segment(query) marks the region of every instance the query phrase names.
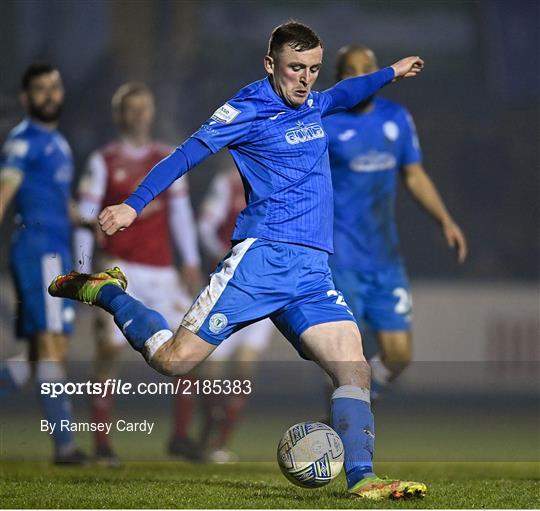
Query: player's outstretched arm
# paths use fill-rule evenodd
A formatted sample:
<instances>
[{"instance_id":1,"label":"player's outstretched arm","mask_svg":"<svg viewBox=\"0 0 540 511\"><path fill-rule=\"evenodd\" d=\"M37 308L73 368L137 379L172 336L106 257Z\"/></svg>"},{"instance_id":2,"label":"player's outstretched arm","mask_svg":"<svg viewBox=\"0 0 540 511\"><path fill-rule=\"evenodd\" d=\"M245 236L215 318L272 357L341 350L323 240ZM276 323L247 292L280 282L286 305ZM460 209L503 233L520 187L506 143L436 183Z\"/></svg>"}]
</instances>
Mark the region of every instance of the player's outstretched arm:
<instances>
[{"instance_id":1,"label":"player's outstretched arm","mask_svg":"<svg viewBox=\"0 0 540 511\"><path fill-rule=\"evenodd\" d=\"M130 226L146 205L158 195L167 189L172 183L212 154L211 150L199 140L192 137L153 167L135 191L121 204L105 208L101 213L98 218L102 231L109 235L113 234Z\"/></svg>"},{"instance_id":2,"label":"player's outstretched arm","mask_svg":"<svg viewBox=\"0 0 540 511\"><path fill-rule=\"evenodd\" d=\"M345 79L339 82L331 88L322 93L320 106L322 115L328 115L336 111L344 109L351 109L374 94L385 85L389 83L403 78L416 76L422 69L424 65L423 60L415 56L402 59L390 66L369 74Z\"/></svg>"}]
</instances>

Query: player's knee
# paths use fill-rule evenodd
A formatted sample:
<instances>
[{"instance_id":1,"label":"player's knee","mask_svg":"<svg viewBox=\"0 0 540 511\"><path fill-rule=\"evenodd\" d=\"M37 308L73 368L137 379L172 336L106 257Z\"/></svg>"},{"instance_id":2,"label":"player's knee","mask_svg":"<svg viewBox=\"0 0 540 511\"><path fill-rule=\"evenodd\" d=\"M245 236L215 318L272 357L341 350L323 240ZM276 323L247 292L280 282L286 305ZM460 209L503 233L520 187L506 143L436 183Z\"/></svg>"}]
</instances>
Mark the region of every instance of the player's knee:
<instances>
[{"instance_id":1,"label":"player's knee","mask_svg":"<svg viewBox=\"0 0 540 511\"><path fill-rule=\"evenodd\" d=\"M381 358L387 368L391 370L395 376L408 366L412 358L412 342L409 334L405 332L393 333L387 332L382 334L380 338L381 352Z\"/></svg>"},{"instance_id":2,"label":"player's knee","mask_svg":"<svg viewBox=\"0 0 540 511\"><path fill-rule=\"evenodd\" d=\"M412 354L410 349L405 347L402 349L396 349L384 355L386 356L383 359L384 364L388 370L390 370L392 374L391 379L395 378L402 373L411 362Z\"/></svg>"},{"instance_id":3,"label":"player's knee","mask_svg":"<svg viewBox=\"0 0 540 511\"><path fill-rule=\"evenodd\" d=\"M190 361L186 361L172 360L165 357L154 356L151 360L148 361L149 365L157 371L164 375L169 376L183 376L189 373L193 369L195 364Z\"/></svg>"},{"instance_id":4,"label":"player's knee","mask_svg":"<svg viewBox=\"0 0 540 511\"><path fill-rule=\"evenodd\" d=\"M149 365L162 374L168 376L183 376L190 372L195 367L196 363L191 360L181 350L175 349L171 338L171 342L168 342L158 349L148 361Z\"/></svg>"},{"instance_id":5,"label":"player's knee","mask_svg":"<svg viewBox=\"0 0 540 511\"><path fill-rule=\"evenodd\" d=\"M183 376L187 374L200 364L216 347L204 341L190 331L184 328L179 328L177 332L171 337L163 342L159 347L150 345L143 353L149 364L160 373L170 376Z\"/></svg>"},{"instance_id":6,"label":"player's knee","mask_svg":"<svg viewBox=\"0 0 540 511\"><path fill-rule=\"evenodd\" d=\"M147 362L154 369L160 373L166 376L176 376L172 370L171 364L167 361L155 356Z\"/></svg>"},{"instance_id":7,"label":"player's knee","mask_svg":"<svg viewBox=\"0 0 540 511\"><path fill-rule=\"evenodd\" d=\"M47 332L38 335L36 339L35 338L37 360L42 360L58 362L62 362L66 360L67 352L67 338L60 334L55 334Z\"/></svg>"},{"instance_id":8,"label":"player's knee","mask_svg":"<svg viewBox=\"0 0 540 511\"><path fill-rule=\"evenodd\" d=\"M405 367L411 362L412 356L412 351L410 346L406 344L395 345L397 346L388 347L385 351L383 359L385 363L390 364L397 365Z\"/></svg>"}]
</instances>

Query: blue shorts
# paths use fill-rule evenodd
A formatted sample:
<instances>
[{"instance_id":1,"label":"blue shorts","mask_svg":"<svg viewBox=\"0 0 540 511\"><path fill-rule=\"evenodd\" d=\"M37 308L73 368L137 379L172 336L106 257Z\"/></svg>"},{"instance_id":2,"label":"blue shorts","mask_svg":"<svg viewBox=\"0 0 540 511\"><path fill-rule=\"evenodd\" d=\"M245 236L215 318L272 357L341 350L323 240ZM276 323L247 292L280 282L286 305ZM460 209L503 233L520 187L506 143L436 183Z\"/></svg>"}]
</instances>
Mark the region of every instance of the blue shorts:
<instances>
[{"instance_id":1,"label":"blue shorts","mask_svg":"<svg viewBox=\"0 0 540 511\"><path fill-rule=\"evenodd\" d=\"M366 324L368 328L376 332L383 331L406 331L410 330L412 315L412 301L407 276L403 266L399 265L391 268L377 271L361 271L333 268L332 275L337 288L342 292L356 319L361 324Z\"/></svg>"},{"instance_id":2,"label":"blue shorts","mask_svg":"<svg viewBox=\"0 0 540 511\"><path fill-rule=\"evenodd\" d=\"M328 265L328 254L323 251L299 245L254 238L249 238L237 244L218 266L211 276L210 283L200 294L182 321L182 325L209 343L218 345L236 331L263 318L268 317L301 354L300 337L305 330L313 325L343 320L354 321L353 315L340 293L336 291Z\"/></svg>"},{"instance_id":3,"label":"blue shorts","mask_svg":"<svg viewBox=\"0 0 540 511\"><path fill-rule=\"evenodd\" d=\"M50 296L47 292L47 288L53 278L60 274L68 273L71 269L72 261L69 247L57 247L55 251L39 252L20 243L13 245L11 253L11 270L17 295L18 308L16 322L16 337L29 339L42 332L61 333L68 334L72 332L75 314L74 303L70 300L63 300Z\"/></svg>"}]
</instances>

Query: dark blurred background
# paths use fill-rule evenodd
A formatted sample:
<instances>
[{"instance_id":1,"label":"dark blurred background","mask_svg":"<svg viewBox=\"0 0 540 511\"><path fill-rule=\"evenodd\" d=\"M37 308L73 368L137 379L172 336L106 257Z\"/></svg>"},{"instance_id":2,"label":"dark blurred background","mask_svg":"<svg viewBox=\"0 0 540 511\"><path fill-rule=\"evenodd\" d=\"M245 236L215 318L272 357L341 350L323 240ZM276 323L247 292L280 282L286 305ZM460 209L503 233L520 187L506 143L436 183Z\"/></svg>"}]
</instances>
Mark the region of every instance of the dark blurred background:
<instances>
[{"instance_id":1,"label":"dark blurred background","mask_svg":"<svg viewBox=\"0 0 540 511\"><path fill-rule=\"evenodd\" d=\"M0 43L3 51L0 63L0 137L4 137L23 115L17 100L20 74L33 59L46 58L61 68L68 96L60 128L73 146L79 176L89 152L115 136L110 117L110 96L126 80L146 80L157 94L156 136L176 145L189 135L221 104L243 86L264 76L262 60L271 28L291 17L310 25L321 35L325 46L325 63L317 89L333 85L333 59L339 46L358 41L374 48L383 67L408 54L420 54L428 64L420 78L386 88L384 95L407 105L415 119L428 168L449 208L466 233L470 244L470 260L459 268L436 227L405 195L399 197L398 216L403 250L412 278L537 281L539 263L539 112L540 83L539 40L540 3L535 0L426 1L422 0L304 1L54 0L2 0L0 7ZM194 207L198 206L210 178L224 163L219 155L190 174ZM2 227L2 246L6 245L10 221ZM0 265L5 270L8 250L1 250Z\"/></svg>"}]
</instances>

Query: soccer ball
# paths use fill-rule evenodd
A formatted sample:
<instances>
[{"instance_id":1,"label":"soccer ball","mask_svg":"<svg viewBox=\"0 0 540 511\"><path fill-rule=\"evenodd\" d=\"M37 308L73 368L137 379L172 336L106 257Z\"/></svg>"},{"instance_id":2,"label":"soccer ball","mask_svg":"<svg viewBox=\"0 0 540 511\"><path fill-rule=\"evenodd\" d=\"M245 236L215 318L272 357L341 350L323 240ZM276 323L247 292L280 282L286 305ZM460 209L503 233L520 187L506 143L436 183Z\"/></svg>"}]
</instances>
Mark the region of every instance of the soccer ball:
<instances>
[{"instance_id":1,"label":"soccer ball","mask_svg":"<svg viewBox=\"0 0 540 511\"><path fill-rule=\"evenodd\" d=\"M340 473L343 465L344 453L344 448L341 440L337 433L330 427L320 422L303 422L293 426L286 431L278 445L277 456L278 463L282 472L288 480L299 486L307 488L314 488L323 486L327 484Z\"/></svg>"}]
</instances>

